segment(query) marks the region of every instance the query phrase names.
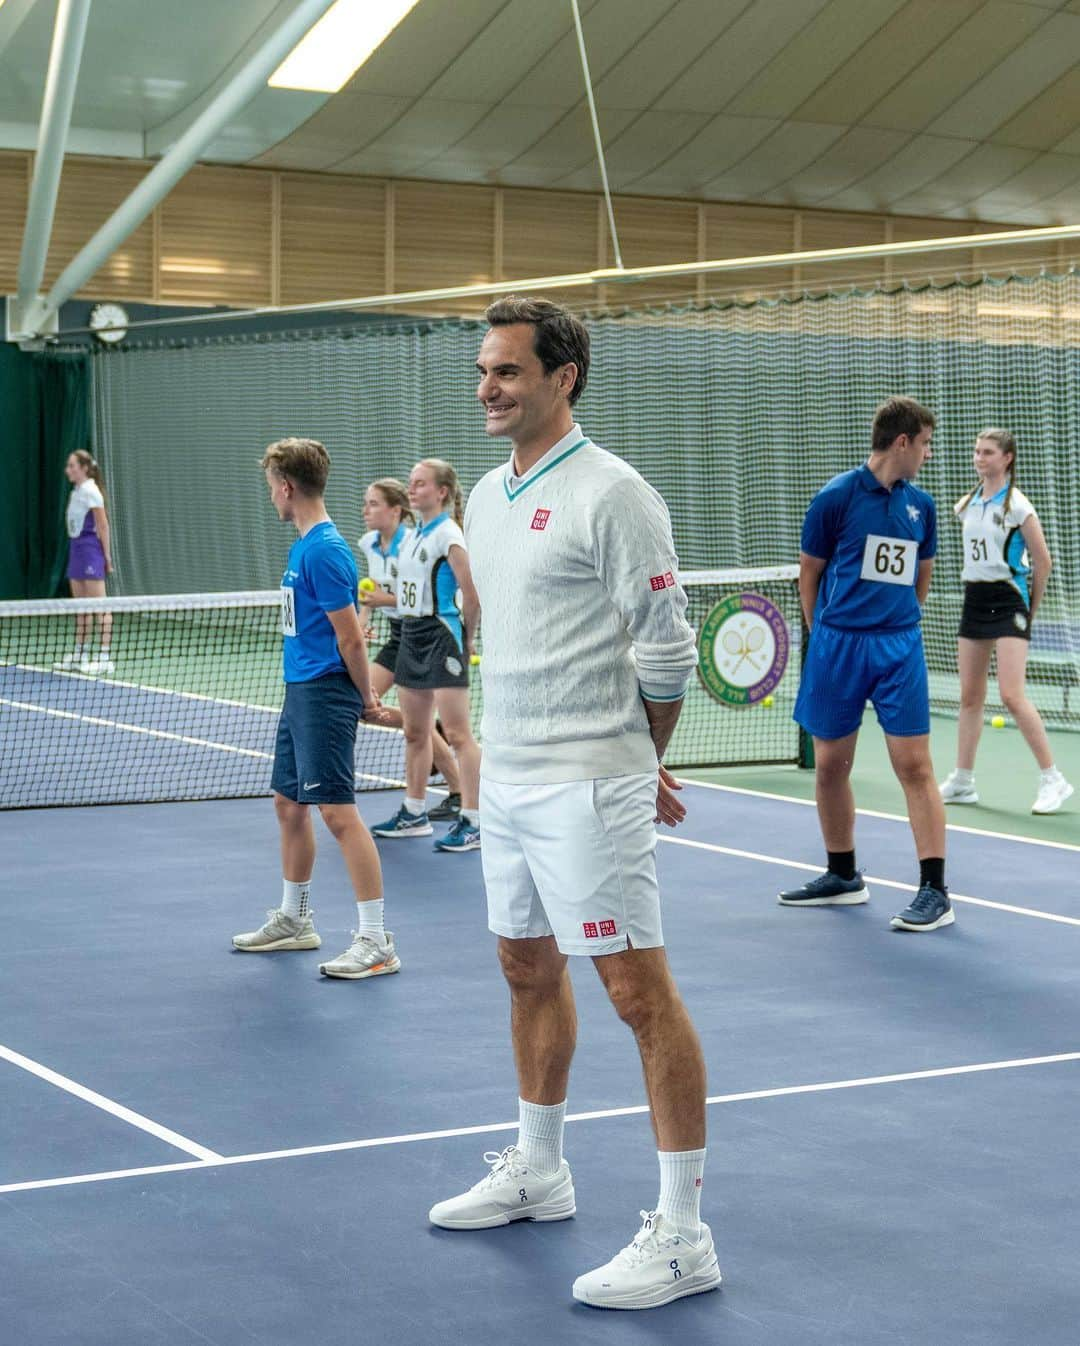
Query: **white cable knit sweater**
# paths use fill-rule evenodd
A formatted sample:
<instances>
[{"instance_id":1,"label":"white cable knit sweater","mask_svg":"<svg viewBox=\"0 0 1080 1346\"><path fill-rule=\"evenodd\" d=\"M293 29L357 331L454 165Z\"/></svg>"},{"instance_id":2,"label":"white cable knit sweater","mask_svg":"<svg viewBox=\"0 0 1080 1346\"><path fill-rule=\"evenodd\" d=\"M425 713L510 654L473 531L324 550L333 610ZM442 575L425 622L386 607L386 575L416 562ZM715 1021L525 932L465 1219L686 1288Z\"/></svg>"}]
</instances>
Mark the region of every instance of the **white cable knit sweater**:
<instances>
[{"instance_id":1,"label":"white cable knit sweater","mask_svg":"<svg viewBox=\"0 0 1080 1346\"><path fill-rule=\"evenodd\" d=\"M696 663L695 636L685 618L686 597L679 583L668 510L662 498L630 465L587 441L577 425L522 478L512 478L512 462L486 474L471 491L465 517L466 546L482 609L483 683L483 774L495 781L545 783L623 775L655 770L657 760L641 699L679 700Z\"/></svg>"}]
</instances>

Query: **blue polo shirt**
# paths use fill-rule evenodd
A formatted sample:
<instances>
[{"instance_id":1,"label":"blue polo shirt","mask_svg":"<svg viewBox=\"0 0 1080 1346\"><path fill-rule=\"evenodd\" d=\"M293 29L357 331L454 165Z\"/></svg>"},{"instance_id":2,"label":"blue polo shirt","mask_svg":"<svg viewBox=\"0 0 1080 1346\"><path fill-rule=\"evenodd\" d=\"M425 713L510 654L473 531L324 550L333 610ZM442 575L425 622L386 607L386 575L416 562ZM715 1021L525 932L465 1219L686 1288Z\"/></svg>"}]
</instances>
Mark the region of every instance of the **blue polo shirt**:
<instances>
[{"instance_id":1,"label":"blue polo shirt","mask_svg":"<svg viewBox=\"0 0 1080 1346\"><path fill-rule=\"evenodd\" d=\"M347 671L338 649L335 632L326 614L356 603L358 572L351 550L331 520L316 525L292 544L282 582L283 669L285 683L307 682L331 673Z\"/></svg>"},{"instance_id":2,"label":"blue polo shirt","mask_svg":"<svg viewBox=\"0 0 1080 1346\"><path fill-rule=\"evenodd\" d=\"M883 487L866 464L832 478L812 500L803 523L801 545L803 552L826 561L815 610L815 620L837 628L855 630L896 630L918 625L922 613L914 588L920 562L936 555L936 508L932 496L907 481L898 482L890 489Z\"/></svg>"}]
</instances>

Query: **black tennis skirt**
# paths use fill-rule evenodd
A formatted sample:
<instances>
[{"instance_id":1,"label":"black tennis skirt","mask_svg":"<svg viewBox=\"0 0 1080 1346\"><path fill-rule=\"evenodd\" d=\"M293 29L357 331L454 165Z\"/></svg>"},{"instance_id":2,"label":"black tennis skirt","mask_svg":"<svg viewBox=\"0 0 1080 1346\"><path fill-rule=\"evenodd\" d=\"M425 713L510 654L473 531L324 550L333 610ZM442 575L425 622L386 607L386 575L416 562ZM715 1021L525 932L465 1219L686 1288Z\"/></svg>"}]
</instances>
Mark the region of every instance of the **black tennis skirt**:
<instances>
[{"instance_id":1,"label":"black tennis skirt","mask_svg":"<svg viewBox=\"0 0 1080 1346\"><path fill-rule=\"evenodd\" d=\"M390 618L389 623L390 634L387 640L373 657L373 662L387 669L393 673L396 669L396 665L400 647L402 619L398 618Z\"/></svg>"},{"instance_id":2,"label":"black tennis skirt","mask_svg":"<svg viewBox=\"0 0 1080 1346\"><path fill-rule=\"evenodd\" d=\"M433 690L445 688L467 688L469 684L468 659L449 627L437 617L403 618L400 647L395 668L395 682L399 687L417 690Z\"/></svg>"},{"instance_id":3,"label":"black tennis skirt","mask_svg":"<svg viewBox=\"0 0 1080 1346\"><path fill-rule=\"evenodd\" d=\"M984 581L965 583L964 601L958 635L964 638L978 640L994 640L1005 636L1030 640L1031 616L1022 596L1013 583L1006 581Z\"/></svg>"}]
</instances>

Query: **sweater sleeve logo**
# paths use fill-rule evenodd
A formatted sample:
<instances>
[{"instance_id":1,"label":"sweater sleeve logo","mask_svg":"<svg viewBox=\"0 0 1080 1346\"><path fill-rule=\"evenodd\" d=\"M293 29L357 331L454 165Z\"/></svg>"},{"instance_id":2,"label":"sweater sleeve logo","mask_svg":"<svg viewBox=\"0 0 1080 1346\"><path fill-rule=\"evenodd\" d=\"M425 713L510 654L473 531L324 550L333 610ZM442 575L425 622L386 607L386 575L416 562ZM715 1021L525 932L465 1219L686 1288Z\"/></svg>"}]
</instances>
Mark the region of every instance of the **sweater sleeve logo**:
<instances>
[{"instance_id":1,"label":"sweater sleeve logo","mask_svg":"<svg viewBox=\"0 0 1080 1346\"><path fill-rule=\"evenodd\" d=\"M531 529L537 531L541 531L545 530L550 517L551 511L547 509L538 508L535 512L531 524Z\"/></svg>"},{"instance_id":2,"label":"sweater sleeve logo","mask_svg":"<svg viewBox=\"0 0 1080 1346\"><path fill-rule=\"evenodd\" d=\"M674 587L676 582L673 574L670 570L663 574L650 577L649 581L652 591L659 591L669 587Z\"/></svg>"}]
</instances>

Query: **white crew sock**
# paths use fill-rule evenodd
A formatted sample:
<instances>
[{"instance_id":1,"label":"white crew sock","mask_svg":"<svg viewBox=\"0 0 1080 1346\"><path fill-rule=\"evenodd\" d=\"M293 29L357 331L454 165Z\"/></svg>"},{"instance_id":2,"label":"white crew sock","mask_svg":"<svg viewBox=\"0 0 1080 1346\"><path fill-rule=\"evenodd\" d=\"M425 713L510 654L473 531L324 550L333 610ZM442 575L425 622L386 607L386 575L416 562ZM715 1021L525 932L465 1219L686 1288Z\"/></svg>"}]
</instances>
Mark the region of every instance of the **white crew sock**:
<instances>
[{"instance_id":1,"label":"white crew sock","mask_svg":"<svg viewBox=\"0 0 1080 1346\"><path fill-rule=\"evenodd\" d=\"M357 901L357 935L363 935L380 944L385 943L384 919L384 899Z\"/></svg>"},{"instance_id":2,"label":"white crew sock","mask_svg":"<svg viewBox=\"0 0 1080 1346\"><path fill-rule=\"evenodd\" d=\"M562 1162L562 1144L566 1104L565 1100L557 1105L540 1105L531 1103L519 1098L519 1124L518 1147L530 1167L542 1176L551 1176L557 1172Z\"/></svg>"},{"instance_id":3,"label":"white crew sock","mask_svg":"<svg viewBox=\"0 0 1080 1346\"><path fill-rule=\"evenodd\" d=\"M695 1244L700 1236L700 1201L706 1149L681 1152L658 1152L660 1168L660 1193L657 1204L657 1212L678 1228L679 1234Z\"/></svg>"},{"instance_id":4,"label":"white crew sock","mask_svg":"<svg viewBox=\"0 0 1080 1346\"><path fill-rule=\"evenodd\" d=\"M468 809L462 808L459 815L466 820L473 827L479 828L480 822L480 812L478 808L472 808Z\"/></svg>"},{"instance_id":5,"label":"white crew sock","mask_svg":"<svg viewBox=\"0 0 1080 1346\"><path fill-rule=\"evenodd\" d=\"M973 783L974 779L974 773L973 769L965 769L956 767L953 773L956 783L964 785L969 785Z\"/></svg>"},{"instance_id":6,"label":"white crew sock","mask_svg":"<svg viewBox=\"0 0 1080 1346\"><path fill-rule=\"evenodd\" d=\"M404 806L407 812L412 816L416 817L426 812L426 800L407 797L404 800Z\"/></svg>"},{"instance_id":7,"label":"white crew sock","mask_svg":"<svg viewBox=\"0 0 1080 1346\"><path fill-rule=\"evenodd\" d=\"M287 915L295 919L305 919L309 914L310 880L301 882L291 882L283 879L283 888L282 911Z\"/></svg>"},{"instance_id":8,"label":"white crew sock","mask_svg":"<svg viewBox=\"0 0 1080 1346\"><path fill-rule=\"evenodd\" d=\"M1061 774L1055 763L1050 766L1040 771L1040 779L1042 783L1052 783L1057 781Z\"/></svg>"}]
</instances>

